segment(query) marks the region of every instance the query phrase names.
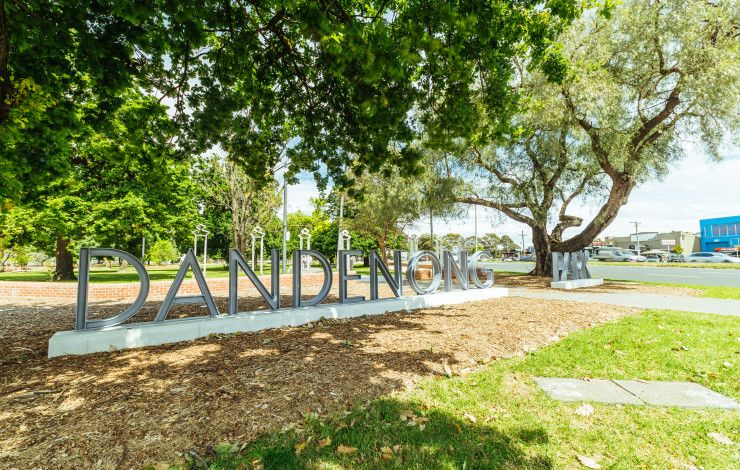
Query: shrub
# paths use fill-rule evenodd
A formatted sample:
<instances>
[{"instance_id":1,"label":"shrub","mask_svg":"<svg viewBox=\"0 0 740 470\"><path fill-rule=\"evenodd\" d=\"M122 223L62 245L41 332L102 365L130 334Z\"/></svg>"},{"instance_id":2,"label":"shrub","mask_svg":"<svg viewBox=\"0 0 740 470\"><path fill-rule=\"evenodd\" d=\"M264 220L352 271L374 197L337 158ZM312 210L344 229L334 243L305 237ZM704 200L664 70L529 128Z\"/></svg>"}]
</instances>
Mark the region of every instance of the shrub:
<instances>
[{"instance_id":1,"label":"shrub","mask_svg":"<svg viewBox=\"0 0 740 470\"><path fill-rule=\"evenodd\" d=\"M150 249L149 256L150 261L156 264L161 264L165 262L177 260L179 257L179 253L176 247L172 241L162 239L155 242Z\"/></svg>"}]
</instances>

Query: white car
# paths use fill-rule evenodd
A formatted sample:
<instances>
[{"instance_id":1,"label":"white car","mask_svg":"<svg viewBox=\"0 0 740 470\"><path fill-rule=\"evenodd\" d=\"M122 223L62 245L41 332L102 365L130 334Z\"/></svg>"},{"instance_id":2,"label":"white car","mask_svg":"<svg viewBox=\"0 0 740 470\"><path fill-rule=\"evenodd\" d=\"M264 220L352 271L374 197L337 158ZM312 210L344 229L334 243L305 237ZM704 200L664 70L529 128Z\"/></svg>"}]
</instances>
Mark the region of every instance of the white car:
<instances>
[{"instance_id":1,"label":"white car","mask_svg":"<svg viewBox=\"0 0 740 470\"><path fill-rule=\"evenodd\" d=\"M740 258L736 258L723 253L701 252L696 252L684 257L684 262L701 263L740 263Z\"/></svg>"},{"instance_id":2,"label":"white car","mask_svg":"<svg viewBox=\"0 0 740 470\"><path fill-rule=\"evenodd\" d=\"M609 253L608 257L602 258L606 261L629 262L644 262L646 258L642 255L638 255L628 250L613 250Z\"/></svg>"}]
</instances>

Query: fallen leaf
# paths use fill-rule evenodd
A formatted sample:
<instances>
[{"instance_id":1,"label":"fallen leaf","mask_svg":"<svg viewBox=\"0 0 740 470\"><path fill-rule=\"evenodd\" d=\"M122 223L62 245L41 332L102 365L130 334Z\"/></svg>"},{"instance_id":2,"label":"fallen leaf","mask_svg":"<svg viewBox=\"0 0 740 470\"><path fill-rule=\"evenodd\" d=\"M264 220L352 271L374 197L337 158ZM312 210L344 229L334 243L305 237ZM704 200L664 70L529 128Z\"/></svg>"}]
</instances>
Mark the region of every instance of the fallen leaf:
<instances>
[{"instance_id":1,"label":"fallen leaf","mask_svg":"<svg viewBox=\"0 0 740 470\"><path fill-rule=\"evenodd\" d=\"M383 460L389 460L393 458L393 451L390 447L386 446L385 446L380 449L381 453L381 458L383 458Z\"/></svg>"},{"instance_id":2,"label":"fallen leaf","mask_svg":"<svg viewBox=\"0 0 740 470\"><path fill-rule=\"evenodd\" d=\"M306 447L308 442L306 441L304 441L299 443L294 446L295 452L296 454L300 454L305 448Z\"/></svg>"},{"instance_id":3,"label":"fallen leaf","mask_svg":"<svg viewBox=\"0 0 740 470\"><path fill-rule=\"evenodd\" d=\"M401 451L402 447L400 444L398 444L394 446L393 449L395 453L399 453Z\"/></svg>"},{"instance_id":4,"label":"fallen leaf","mask_svg":"<svg viewBox=\"0 0 740 470\"><path fill-rule=\"evenodd\" d=\"M452 371L450 367L447 362L444 362L443 367L446 375L450 378L452 377Z\"/></svg>"},{"instance_id":5,"label":"fallen leaf","mask_svg":"<svg viewBox=\"0 0 740 470\"><path fill-rule=\"evenodd\" d=\"M337 452L345 455L353 453L357 451L358 449L354 447L346 446L342 444L340 444L337 448Z\"/></svg>"},{"instance_id":6,"label":"fallen leaf","mask_svg":"<svg viewBox=\"0 0 740 470\"><path fill-rule=\"evenodd\" d=\"M426 426L427 425L421 424L419 426L419 430L421 431L425 431L424 430Z\"/></svg>"},{"instance_id":7,"label":"fallen leaf","mask_svg":"<svg viewBox=\"0 0 740 470\"><path fill-rule=\"evenodd\" d=\"M326 437L326 438L319 440L317 444L317 447L320 448L326 447L328 445L332 442L330 437Z\"/></svg>"},{"instance_id":8,"label":"fallen leaf","mask_svg":"<svg viewBox=\"0 0 740 470\"><path fill-rule=\"evenodd\" d=\"M594 410L593 406L587 403L586 403L577 408L575 412L579 415L582 416L590 416L594 411Z\"/></svg>"},{"instance_id":9,"label":"fallen leaf","mask_svg":"<svg viewBox=\"0 0 740 470\"><path fill-rule=\"evenodd\" d=\"M723 362L723 365L728 368L734 367L733 366L733 364L727 361Z\"/></svg>"},{"instance_id":10,"label":"fallen leaf","mask_svg":"<svg viewBox=\"0 0 740 470\"><path fill-rule=\"evenodd\" d=\"M468 413L465 413L464 416L469 420L474 423L478 422L477 421L477 418L473 415Z\"/></svg>"},{"instance_id":11,"label":"fallen leaf","mask_svg":"<svg viewBox=\"0 0 740 470\"><path fill-rule=\"evenodd\" d=\"M588 468L593 469L601 469L601 465L594 459L590 457L581 455L577 455L578 459L582 465Z\"/></svg>"},{"instance_id":12,"label":"fallen leaf","mask_svg":"<svg viewBox=\"0 0 740 470\"><path fill-rule=\"evenodd\" d=\"M462 430L459 424L455 423L454 422L454 427L456 432L461 434Z\"/></svg>"},{"instance_id":13,"label":"fallen leaf","mask_svg":"<svg viewBox=\"0 0 740 470\"><path fill-rule=\"evenodd\" d=\"M408 409L401 411L400 417L402 421L406 421L408 419L412 420L415 418L415 414L409 409Z\"/></svg>"},{"instance_id":14,"label":"fallen leaf","mask_svg":"<svg viewBox=\"0 0 740 470\"><path fill-rule=\"evenodd\" d=\"M726 445L732 445L733 441L728 437L720 433L714 432L710 432L712 433L708 433L708 437L712 438L715 441L721 444Z\"/></svg>"},{"instance_id":15,"label":"fallen leaf","mask_svg":"<svg viewBox=\"0 0 740 470\"><path fill-rule=\"evenodd\" d=\"M253 470L264 470L264 465L261 460L262 459L256 459L251 462Z\"/></svg>"}]
</instances>

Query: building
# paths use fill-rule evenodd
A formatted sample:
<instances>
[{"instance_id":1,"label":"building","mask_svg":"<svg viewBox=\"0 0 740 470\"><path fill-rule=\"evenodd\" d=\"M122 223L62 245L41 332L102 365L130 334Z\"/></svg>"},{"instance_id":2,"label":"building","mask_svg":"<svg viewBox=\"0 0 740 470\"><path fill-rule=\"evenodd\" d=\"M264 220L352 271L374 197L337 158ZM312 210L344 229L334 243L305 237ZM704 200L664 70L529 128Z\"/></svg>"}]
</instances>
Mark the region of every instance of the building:
<instances>
[{"instance_id":1,"label":"building","mask_svg":"<svg viewBox=\"0 0 740 470\"><path fill-rule=\"evenodd\" d=\"M740 219L740 215L726 217L700 220L701 246L701 251L708 252L734 252L740 249Z\"/></svg>"},{"instance_id":2,"label":"building","mask_svg":"<svg viewBox=\"0 0 740 470\"><path fill-rule=\"evenodd\" d=\"M682 231L667 232L669 233L646 232L642 232L624 237L607 237L601 246L610 246L627 249L636 250L638 245L637 241L639 235L639 244L641 252L656 250L671 251L680 246L683 253L689 253L701 250L700 238L698 234Z\"/></svg>"}]
</instances>

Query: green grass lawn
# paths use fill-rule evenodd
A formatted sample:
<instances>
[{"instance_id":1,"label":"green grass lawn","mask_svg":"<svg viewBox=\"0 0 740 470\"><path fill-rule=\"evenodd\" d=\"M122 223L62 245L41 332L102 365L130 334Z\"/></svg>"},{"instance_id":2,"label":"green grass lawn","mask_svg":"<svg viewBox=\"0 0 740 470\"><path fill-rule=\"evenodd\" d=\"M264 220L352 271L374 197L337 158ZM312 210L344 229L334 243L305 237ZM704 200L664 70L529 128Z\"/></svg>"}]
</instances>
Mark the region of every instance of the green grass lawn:
<instances>
[{"instance_id":1,"label":"green grass lawn","mask_svg":"<svg viewBox=\"0 0 740 470\"><path fill-rule=\"evenodd\" d=\"M352 468L416 468L420 469L487 468L582 468L577 456L593 457L603 468L625 469L644 468L739 468L740 411L641 406L593 404L593 413L587 417L575 413L581 404L552 401L532 383L532 376L693 381L735 398L740 398L740 325L737 318L666 311L650 311L580 332L524 357L497 361L468 376L429 380L412 392L379 399L357 407L351 413L323 419L308 415L302 428L264 436L248 444L220 444L212 455L189 466L201 468L304 468L327 469ZM718 444L707 435L716 432L732 438L734 445Z\"/></svg>"},{"instance_id":2,"label":"green grass lawn","mask_svg":"<svg viewBox=\"0 0 740 470\"><path fill-rule=\"evenodd\" d=\"M614 280L618 282L638 284L674 287L679 287L695 289L701 291L700 297L709 298L740 300L740 288L727 286L710 286L674 283L625 280Z\"/></svg>"}]
</instances>

